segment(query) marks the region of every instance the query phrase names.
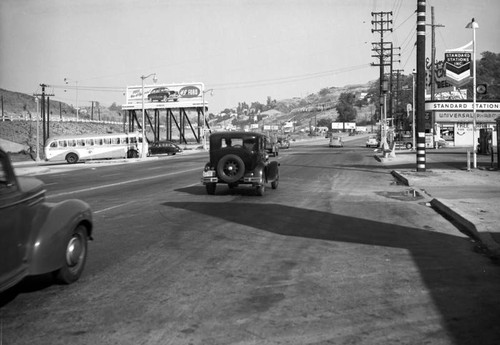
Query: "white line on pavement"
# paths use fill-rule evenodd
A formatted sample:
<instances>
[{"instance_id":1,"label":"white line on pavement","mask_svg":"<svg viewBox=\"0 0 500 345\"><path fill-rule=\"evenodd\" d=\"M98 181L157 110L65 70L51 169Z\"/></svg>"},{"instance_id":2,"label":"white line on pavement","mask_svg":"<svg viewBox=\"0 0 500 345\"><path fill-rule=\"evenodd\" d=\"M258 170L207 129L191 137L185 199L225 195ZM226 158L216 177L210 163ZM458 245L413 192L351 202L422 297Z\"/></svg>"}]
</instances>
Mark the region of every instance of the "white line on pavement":
<instances>
[{"instance_id":1,"label":"white line on pavement","mask_svg":"<svg viewBox=\"0 0 500 345\"><path fill-rule=\"evenodd\" d=\"M95 214L96 214L108 211L112 209L113 209L124 206L133 202L134 201L131 201L121 204L109 207L101 210L95 211L92 212Z\"/></svg>"}]
</instances>

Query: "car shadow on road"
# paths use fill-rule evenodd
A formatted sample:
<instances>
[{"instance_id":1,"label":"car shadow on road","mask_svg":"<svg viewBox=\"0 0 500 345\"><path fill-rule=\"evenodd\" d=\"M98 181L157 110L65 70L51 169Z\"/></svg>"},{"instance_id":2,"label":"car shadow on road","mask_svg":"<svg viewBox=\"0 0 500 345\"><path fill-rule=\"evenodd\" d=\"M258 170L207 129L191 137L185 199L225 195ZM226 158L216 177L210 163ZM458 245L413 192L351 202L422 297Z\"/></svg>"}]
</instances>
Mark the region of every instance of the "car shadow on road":
<instances>
[{"instance_id":1,"label":"car shadow on road","mask_svg":"<svg viewBox=\"0 0 500 345\"><path fill-rule=\"evenodd\" d=\"M455 344L494 344L500 339L500 327L498 327L498 315L500 315L500 298L490 296L498 296L499 272L494 269L485 270L480 282L477 278L477 273L482 267L463 256L463 252L470 250L470 242L465 238L431 231L336 214L276 204L243 202L165 202L164 206L190 211L242 225L285 236L293 236L326 241L345 242L376 246L381 246L405 249L409 251L420 272L422 279L432 294L432 298L442 317L442 322L453 339ZM493 265L488 259L484 258L484 265Z\"/></svg>"}]
</instances>

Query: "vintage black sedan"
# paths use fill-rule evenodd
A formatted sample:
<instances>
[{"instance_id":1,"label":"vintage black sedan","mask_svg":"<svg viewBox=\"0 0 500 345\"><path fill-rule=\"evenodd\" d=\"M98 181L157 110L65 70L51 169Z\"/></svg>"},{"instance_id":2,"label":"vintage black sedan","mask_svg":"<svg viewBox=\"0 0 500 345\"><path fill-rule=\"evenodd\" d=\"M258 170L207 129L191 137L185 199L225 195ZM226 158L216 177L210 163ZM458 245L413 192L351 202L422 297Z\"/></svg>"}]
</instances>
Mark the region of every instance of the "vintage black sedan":
<instances>
[{"instance_id":1,"label":"vintage black sedan","mask_svg":"<svg viewBox=\"0 0 500 345\"><path fill-rule=\"evenodd\" d=\"M206 187L207 194L215 194L216 186L219 183L227 184L230 188L234 188L241 184L249 185L253 187L259 197L264 195L266 183L270 183L273 190L278 187L279 179L279 163L276 161L269 161L269 155L266 148L266 142L269 138L264 134L252 132L219 132L210 135L209 141L210 145L209 156L210 160L205 166L203 172L202 182Z\"/></svg>"},{"instance_id":2,"label":"vintage black sedan","mask_svg":"<svg viewBox=\"0 0 500 345\"><path fill-rule=\"evenodd\" d=\"M182 153L182 149L177 145L169 141L156 141L149 144L148 152L149 154L150 155L165 154L170 155L174 155L177 153Z\"/></svg>"},{"instance_id":3,"label":"vintage black sedan","mask_svg":"<svg viewBox=\"0 0 500 345\"><path fill-rule=\"evenodd\" d=\"M72 283L78 280L83 271L88 253L88 240L92 239L93 222L91 210L88 204L76 199L53 203L45 201L45 191L43 182L35 178L16 176L7 153L0 149L0 292L4 291L15 285L27 276L52 273L58 282L66 284Z\"/></svg>"}]
</instances>

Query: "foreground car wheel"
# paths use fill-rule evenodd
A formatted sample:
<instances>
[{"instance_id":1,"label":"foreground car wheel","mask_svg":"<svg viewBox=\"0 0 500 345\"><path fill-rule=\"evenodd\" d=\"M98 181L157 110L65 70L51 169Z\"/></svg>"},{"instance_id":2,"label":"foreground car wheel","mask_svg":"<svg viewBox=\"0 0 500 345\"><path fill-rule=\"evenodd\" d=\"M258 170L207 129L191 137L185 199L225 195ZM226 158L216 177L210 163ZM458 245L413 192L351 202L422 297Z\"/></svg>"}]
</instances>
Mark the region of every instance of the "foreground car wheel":
<instances>
[{"instance_id":1,"label":"foreground car wheel","mask_svg":"<svg viewBox=\"0 0 500 345\"><path fill-rule=\"evenodd\" d=\"M55 277L58 282L65 284L70 284L78 280L82 273L84 268L87 257L87 249L88 239L86 227L80 224L74 230L70 238L67 242L64 255L65 260L63 265L59 270L55 272Z\"/></svg>"},{"instance_id":2,"label":"foreground car wheel","mask_svg":"<svg viewBox=\"0 0 500 345\"><path fill-rule=\"evenodd\" d=\"M216 194L215 193L216 187L216 183L208 183L207 182L206 187L207 194L212 195Z\"/></svg>"},{"instance_id":3,"label":"foreground car wheel","mask_svg":"<svg viewBox=\"0 0 500 345\"><path fill-rule=\"evenodd\" d=\"M245 165L243 161L239 156L233 154L229 154L222 157L217 165L217 171L218 175L221 179L227 183L232 183L236 182L243 177L245 170Z\"/></svg>"}]
</instances>

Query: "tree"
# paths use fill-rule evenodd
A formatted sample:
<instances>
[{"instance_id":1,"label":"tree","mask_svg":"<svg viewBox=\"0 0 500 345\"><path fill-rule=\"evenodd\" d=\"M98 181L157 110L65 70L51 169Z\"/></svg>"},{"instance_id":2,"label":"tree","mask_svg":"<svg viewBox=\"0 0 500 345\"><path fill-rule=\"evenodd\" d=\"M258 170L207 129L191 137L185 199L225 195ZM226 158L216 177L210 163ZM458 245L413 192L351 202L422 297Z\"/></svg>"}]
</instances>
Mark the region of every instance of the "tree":
<instances>
[{"instance_id":1,"label":"tree","mask_svg":"<svg viewBox=\"0 0 500 345\"><path fill-rule=\"evenodd\" d=\"M326 127L330 129L331 129L331 125L333 121L331 119L325 118L323 118L317 121L317 127Z\"/></svg>"},{"instance_id":2,"label":"tree","mask_svg":"<svg viewBox=\"0 0 500 345\"><path fill-rule=\"evenodd\" d=\"M481 99L500 99L500 54L496 54L491 52L486 51L481 54L482 56L476 67L477 71L477 84L487 84L487 93L482 95L480 94L476 95ZM472 92L472 89L468 90Z\"/></svg>"},{"instance_id":3,"label":"tree","mask_svg":"<svg viewBox=\"0 0 500 345\"><path fill-rule=\"evenodd\" d=\"M337 102L336 109L339 115L338 116L337 121L346 122L355 122L357 115L357 111L354 106L356 99L355 94L351 93L341 93Z\"/></svg>"},{"instance_id":4,"label":"tree","mask_svg":"<svg viewBox=\"0 0 500 345\"><path fill-rule=\"evenodd\" d=\"M327 96L325 95L329 94L329 90L328 88L324 88L320 90L319 93L320 96Z\"/></svg>"},{"instance_id":5,"label":"tree","mask_svg":"<svg viewBox=\"0 0 500 345\"><path fill-rule=\"evenodd\" d=\"M117 111L121 110L121 108L117 106L116 102L113 102L109 108L107 108L111 111Z\"/></svg>"}]
</instances>

